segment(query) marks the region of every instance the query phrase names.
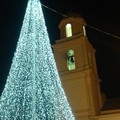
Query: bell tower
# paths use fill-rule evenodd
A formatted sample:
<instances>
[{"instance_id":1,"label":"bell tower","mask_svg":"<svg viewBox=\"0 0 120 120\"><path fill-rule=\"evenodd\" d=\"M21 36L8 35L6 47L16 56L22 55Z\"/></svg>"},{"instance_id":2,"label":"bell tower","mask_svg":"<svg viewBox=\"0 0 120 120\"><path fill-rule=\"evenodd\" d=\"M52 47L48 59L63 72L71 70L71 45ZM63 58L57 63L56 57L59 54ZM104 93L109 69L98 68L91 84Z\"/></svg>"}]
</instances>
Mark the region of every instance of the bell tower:
<instances>
[{"instance_id":1,"label":"bell tower","mask_svg":"<svg viewBox=\"0 0 120 120\"><path fill-rule=\"evenodd\" d=\"M54 45L52 46L54 51L54 54L57 65L58 71L66 94L69 102L72 108L74 114L76 118L76 120L93 120L92 118L97 115L99 115L102 105L100 87L100 83L97 71L95 55L95 50L88 40L85 29L86 23L84 19L79 15L75 14L71 14L66 18L62 19L59 25L60 33L60 39L56 41Z\"/></svg>"}]
</instances>

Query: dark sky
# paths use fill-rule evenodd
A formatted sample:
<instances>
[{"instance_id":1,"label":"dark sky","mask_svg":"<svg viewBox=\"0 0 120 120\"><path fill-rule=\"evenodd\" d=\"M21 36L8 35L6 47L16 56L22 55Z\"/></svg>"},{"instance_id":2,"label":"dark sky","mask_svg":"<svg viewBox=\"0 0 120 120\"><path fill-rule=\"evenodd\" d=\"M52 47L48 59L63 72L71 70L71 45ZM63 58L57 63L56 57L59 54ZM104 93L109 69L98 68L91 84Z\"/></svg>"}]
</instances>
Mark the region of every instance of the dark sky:
<instances>
[{"instance_id":1,"label":"dark sky","mask_svg":"<svg viewBox=\"0 0 120 120\"><path fill-rule=\"evenodd\" d=\"M101 89L106 93L107 97L111 98L116 97L120 97L120 68L120 38L119 40L120 32L120 7L118 7L119 4L115 2L114 4L112 0L111 2L101 1L92 2L92 1L88 2L87 0L82 1L78 0L67 0L69 1L61 0L41 0L41 3L61 13L66 15L70 12L76 12L82 15L86 22L88 26L86 26L87 37L93 46L96 50L96 57L98 69L99 76L102 81L101 84ZM0 94L2 91L5 83L10 67L13 55L15 50L23 20L27 3L27 0L4 0L4 1L0 3L0 16L1 14L0 21ZM63 17L63 16L44 7L43 6L43 10L48 31L50 38L51 45L52 44L54 44L55 40L59 39L59 31L58 26L60 21ZM89 27L90 26L97 28L97 30L94 29ZM113 35L118 37L119 38L113 37L113 36ZM102 32L98 31L98 30L101 30ZM107 34L105 33L109 33L109 35Z\"/></svg>"}]
</instances>

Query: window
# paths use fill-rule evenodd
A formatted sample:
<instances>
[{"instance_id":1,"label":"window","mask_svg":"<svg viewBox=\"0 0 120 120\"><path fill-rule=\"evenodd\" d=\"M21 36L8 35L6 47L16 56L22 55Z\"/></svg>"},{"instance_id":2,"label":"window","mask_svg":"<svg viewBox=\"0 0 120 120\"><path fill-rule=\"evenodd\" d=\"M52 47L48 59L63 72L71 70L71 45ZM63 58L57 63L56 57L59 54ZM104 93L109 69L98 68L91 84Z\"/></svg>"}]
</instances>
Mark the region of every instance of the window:
<instances>
[{"instance_id":1,"label":"window","mask_svg":"<svg viewBox=\"0 0 120 120\"><path fill-rule=\"evenodd\" d=\"M67 53L67 66L68 70L72 70L76 69L75 62L75 55L74 50L72 50L70 49Z\"/></svg>"},{"instance_id":2,"label":"window","mask_svg":"<svg viewBox=\"0 0 120 120\"><path fill-rule=\"evenodd\" d=\"M66 26L66 37L71 37L72 35L72 27L70 23L69 22Z\"/></svg>"}]
</instances>

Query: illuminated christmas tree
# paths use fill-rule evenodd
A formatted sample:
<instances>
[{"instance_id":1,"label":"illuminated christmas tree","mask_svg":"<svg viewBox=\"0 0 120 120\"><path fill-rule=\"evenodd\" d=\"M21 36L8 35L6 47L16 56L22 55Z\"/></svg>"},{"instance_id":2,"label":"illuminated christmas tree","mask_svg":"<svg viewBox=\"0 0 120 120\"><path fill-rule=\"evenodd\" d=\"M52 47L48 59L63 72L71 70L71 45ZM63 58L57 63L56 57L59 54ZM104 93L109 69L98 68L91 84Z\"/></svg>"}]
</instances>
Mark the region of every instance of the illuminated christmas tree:
<instances>
[{"instance_id":1,"label":"illuminated christmas tree","mask_svg":"<svg viewBox=\"0 0 120 120\"><path fill-rule=\"evenodd\" d=\"M11 66L6 82L3 92L0 99L0 120L73 120L75 119L62 86L56 66L49 39L42 10L41 5L39 0L29 0L24 18L23 23L20 34Z\"/></svg>"}]
</instances>

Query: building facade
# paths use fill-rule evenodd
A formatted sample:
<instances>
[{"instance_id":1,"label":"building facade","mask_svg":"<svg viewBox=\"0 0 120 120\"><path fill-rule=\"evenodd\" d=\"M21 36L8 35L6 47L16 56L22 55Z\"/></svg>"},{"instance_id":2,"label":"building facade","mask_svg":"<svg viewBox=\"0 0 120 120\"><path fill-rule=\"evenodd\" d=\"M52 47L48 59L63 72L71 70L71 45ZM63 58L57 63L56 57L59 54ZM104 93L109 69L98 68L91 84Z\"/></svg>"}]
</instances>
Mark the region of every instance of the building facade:
<instances>
[{"instance_id":1,"label":"building facade","mask_svg":"<svg viewBox=\"0 0 120 120\"><path fill-rule=\"evenodd\" d=\"M71 14L66 18L61 20L60 25L59 23L60 35L60 39L56 41L54 45L52 46L54 51L54 54L57 65L58 70L63 86L63 87L68 98L68 100L71 106L75 116L77 120L120 120L120 114L115 112L107 111L107 112L102 111L106 99L103 96L100 89L100 81L97 70L95 54L96 50L94 49L92 45L89 41L87 37L85 28L86 24L85 20L79 15L75 14ZM112 114L107 114L110 113Z\"/></svg>"}]
</instances>

